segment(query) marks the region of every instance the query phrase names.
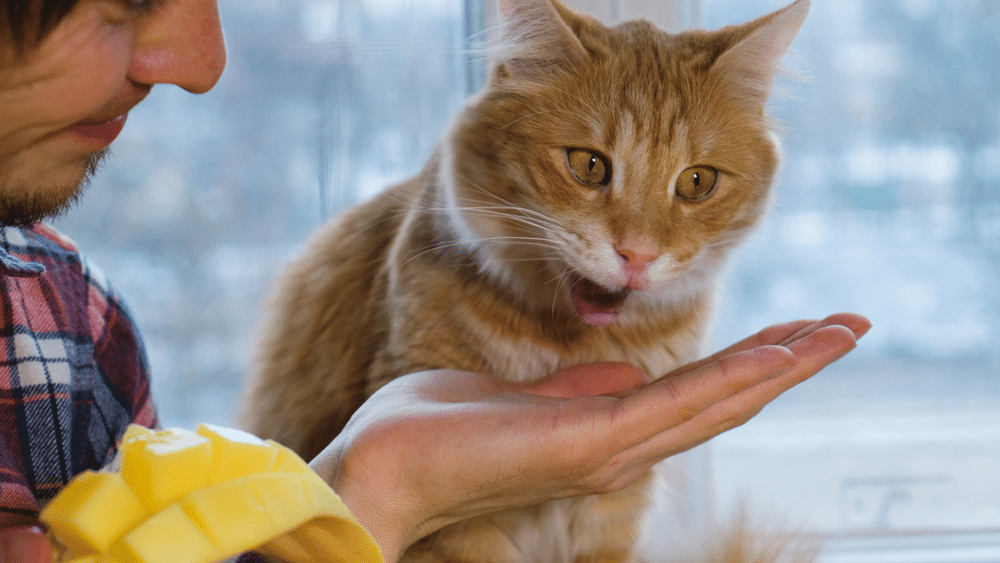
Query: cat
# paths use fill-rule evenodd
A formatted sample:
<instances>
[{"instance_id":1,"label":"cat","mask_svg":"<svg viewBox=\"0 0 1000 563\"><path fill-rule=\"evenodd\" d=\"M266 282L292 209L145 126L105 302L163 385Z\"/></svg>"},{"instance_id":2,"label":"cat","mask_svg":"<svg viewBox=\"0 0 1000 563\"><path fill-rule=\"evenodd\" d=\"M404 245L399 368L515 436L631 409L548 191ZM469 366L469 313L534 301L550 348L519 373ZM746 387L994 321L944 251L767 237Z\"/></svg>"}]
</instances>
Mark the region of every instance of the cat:
<instances>
[{"instance_id":1,"label":"cat","mask_svg":"<svg viewBox=\"0 0 1000 563\"><path fill-rule=\"evenodd\" d=\"M781 10L742 25L669 34L640 19L608 27L553 0L500 0L498 42L490 51L490 72L485 87L466 103L420 174L351 209L321 229L275 287L258 359L244 401L241 423L251 432L284 443L308 459L325 447L367 397L394 377L437 367L481 372L512 381L535 381L562 367L589 361L628 361L656 378L700 357L715 290L727 254L757 224L765 211L781 156L765 107L780 63L808 12L809 0L799 0ZM648 477L616 493L553 501L544 506L489 515L452 525L412 545L402 561L453 562L632 562L650 482Z\"/></svg>"}]
</instances>

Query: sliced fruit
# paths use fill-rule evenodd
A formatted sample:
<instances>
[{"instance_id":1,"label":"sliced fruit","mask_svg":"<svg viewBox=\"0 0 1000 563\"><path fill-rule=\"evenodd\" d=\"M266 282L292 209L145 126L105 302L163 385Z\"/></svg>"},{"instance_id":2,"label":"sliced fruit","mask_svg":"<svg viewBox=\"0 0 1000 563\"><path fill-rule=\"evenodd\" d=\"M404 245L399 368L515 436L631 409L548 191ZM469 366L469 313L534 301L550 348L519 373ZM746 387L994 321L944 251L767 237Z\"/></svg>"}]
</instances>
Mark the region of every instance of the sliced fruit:
<instances>
[{"instance_id":1,"label":"sliced fruit","mask_svg":"<svg viewBox=\"0 0 1000 563\"><path fill-rule=\"evenodd\" d=\"M212 443L208 438L189 431L178 429L169 429L149 434L133 436L122 449L121 473L126 482L145 503L151 512L157 512L187 494L208 485L212 456Z\"/></svg>"},{"instance_id":2,"label":"sliced fruit","mask_svg":"<svg viewBox=\"0 0 1000 563\"><path fill-rule=\"evenodd\" d=\"M264 441L240 431L204 424L195 432L178 429L159 431L130 427L121 443L121 473L87 471L74 478L46 508L40 516L66 550L59 557L63 563L213 563L252 549L294 563L349 562L382 562L378 547L330 488L297 454L273 441Z\"/></svg>"},{"instance_id":3,"label":"sliced fruit","mask_svg":"<svg viewBox=\"0 0 1000 563\"><path fill-rule=\"evenodd\" d=\"M86 471L77 476L67 487L48 504L40 517L53 528L59 530L59 538L73 553L81 555L106 551L115 539L147 517L151 513L118 473L101 473Z\"/></svg>"}]
</instances>

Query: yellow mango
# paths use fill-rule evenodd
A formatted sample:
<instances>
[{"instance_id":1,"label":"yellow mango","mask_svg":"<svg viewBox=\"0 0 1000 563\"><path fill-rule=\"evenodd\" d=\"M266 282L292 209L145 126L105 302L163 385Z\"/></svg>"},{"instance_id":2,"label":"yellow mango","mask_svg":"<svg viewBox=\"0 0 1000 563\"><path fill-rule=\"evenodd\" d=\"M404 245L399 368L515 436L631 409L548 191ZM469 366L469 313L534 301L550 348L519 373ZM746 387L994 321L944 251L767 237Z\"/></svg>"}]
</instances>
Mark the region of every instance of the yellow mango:
<instances>
[{"instance_id":1,"label":"yellow mango","mask_svg":"<svg viewBox=\"0 0 1000 563\"><path fill-rule=\"evenodd\" d=\"M149 512L142 500L137 497L119 474L85 471L74 478L42 511L40 518L57 531L60 539L76 556L101 552L108 549L112 541L148 516ZM108 508L113 509L113 517L109 517Z\"/></svg>"},{"instance_id":2,"label":"yellow mango","mask_svg":"<svg viewBox=\"0 0 1000 563\"><path fill-rule=\"evenodd\" d=\"M272 559L282 561L311 561L316 545L324 545L324 563L345 563L357 561L377 561L370 553L366 554L363 547L350 557L344 557L344 551L337 545L344 542L343 538L330 537L336 535L336 522L330 527L331 522L324 520L318 519L309 522L289 533L279 537L256 550L263 555ZM326 531L333 531L333 534L327 535ZM357 546L364 546L363 542Z\"/></svg>"},{"instance_id":3,"label":"yellow mango","mask_svg":"<svg viewBox=\"0 0 1000 563\"><path fill-rule=\"evenodd\" d=\"M380 550L365 530L352 521L337 517L317 517L298 527L287 535L295 538L300 545L311 546L315 553L315 546L323 546L323 556L322 561L343 563L370 562L382 561Z\"/></svg>"},{"instance_id":4,"label":"yellow mango","mask_svg":"<svg viewBox=\"0 0 1000 563\"><path fill-rule=\"evenodd\" d=\"M310 480L300 475L285 473L276 473L264 478L253 479L249 484L265 512L270 515L274 527L281 529L288 529L300 522L301 513L280 509L284 506L296 506L304 513L316 513L323 504L317 497L321 498L326 491L319 490ZM327 489L331 495L333 490Z\"/></svg>"},{"instance_id":5,"label":"yellow mango","mask_svg":"<svg viewBox=\"0 0 1000 563\"><path fill-rule=\"evenodd\" d=\"M328 487L325 481L314 472L308 464L297 454L289 448L271 440L265 441L277 451L272 471L277 473L284 472L302 475L314 481L324 487Z\"/></svg>"},{"instance_id":6,"label":"yellow mango","mask_svg":"<svg viewBox=\"0 0 1000 563\"><path fill-rule=\"evenodd\" d=\"M151 512L156 512L192 491L205 487L209 484L212 453L212 444L209 439L190 431L180 430L165 430L149 434L134 436L122 449L121 474L132 489L146 504Z\"/></svg>"},{"instance_id":7,"label":"yellow mango","mask_svg":"<svg viewBox=\"0 0 1000 563\"><path fill-rule=\"evenodd\" d=\"M357 523L335 493L300 457L284 446L238 431L202 424L196 433L182 430L155 431L131 425L121 441L121 473L85 472L78 476L48 505L41 518L70 550L71 560L59 559L63 563L214 563L254 548L295 563L381 563L377 545Z\"/></svg>"},{"instance_id":8,"label":"yellow mango","mask_svg":"<svg viewBox=\"0 0 1000 563\"><path fill-rule=\"evenodd\" d=\"M278 452L275 461L273 469L276 472L284 472L304 474L312 472L307 463L292 450L272 440L268 440L267 443Z\"/></svg>"},{"instance_id":9,"label":"yellow mango","mask_svg":"<svg viewBox=\"0 0 1000 563\"><path fill-rule=\"evenodd\" d=\"M120 448L124 448L130 443L135 440L147 439L157 436L158 431L135 424L130 424L126 429L126 431L120 441Z\"/></svg>"},{"instance_id":10,"label":"yellow mango","mask_svg":"<svg viewBox=\"0 0 1000 563\"><path fill-rule=\"evenodd\" d=\"M111 548L111 554L123 563L209 563L225 557L219 546L210 540L199 526L176 504L172 504L152 516L114 543Z\"/></svg>"},{"instance_id":11,"label":"yellow mango","mask_svg":"<svg viewBox=\"0 0 1000 563\"><path fill-rule=\"evenodd\" d=\"M202 423L198 425L196 433L212 441L212 462L210 472L210 484L224 483L242 476L271 471L278 453L276 448L257 437L244 431Z\"/></svg>"},{"instance_id":12,"label":"yellow mango","mask_svg":"<svg viewBox=\"0 0 1000 563\"><path fill-rule=\"evenodd\" d=\"M254 475L228 482L214 485L187 495L179 504L192 521L196 523L202 531L226 552L235 553L266 542L283 529L274 527L272 515L268 513L257 497L255 490L248 485L248 481L269 475ZM285 511L289 512L288 508L295 505L285 505Z\"/></svg>"},{"instance_id":13,"label":"yellow mango","mask_svg":"<svg viewBox=\"0 0 1000 563\"><path fill-rule=\"evenodd\" d=\"M290 528L287 533L277 537L255 550L265 555L283 561L316 561L317 552L325 563L382 562L380 550L366 531L355 523L352 516L329 487L321 487L314 480L294 475L273 474L269 480L257 479L253 484L265 503L266 509L276 519L275 528ZM303 522L301 514L281 510L282 506L305 506L314 505L314 517Z\"/></svg>"}]
</instances>

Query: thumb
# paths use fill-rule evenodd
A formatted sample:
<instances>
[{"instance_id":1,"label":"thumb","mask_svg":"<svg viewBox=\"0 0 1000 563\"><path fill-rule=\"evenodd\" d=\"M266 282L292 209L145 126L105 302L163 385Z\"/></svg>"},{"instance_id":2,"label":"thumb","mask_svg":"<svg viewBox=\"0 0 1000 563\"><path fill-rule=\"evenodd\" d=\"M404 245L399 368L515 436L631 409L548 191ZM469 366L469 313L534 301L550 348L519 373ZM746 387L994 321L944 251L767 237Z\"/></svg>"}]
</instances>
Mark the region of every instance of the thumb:
<instances>
[{"instance_id":1,"label":"thumb","mask_svg":"<svg viewBox=\"0 0 1000 563\"><path fill-rule=\"evenodd\" d=\"M571 398L607 395L635 389L645 386L649 381L648 376L639 368L631 364L620 362L599 362L576 365L558 370L548 377L525 387L524 392L558 398Z\"/></svg>"},{"instance_id":2,"label":"thumb","mask_svg":"<svg viewBox=\"0 0 1000 563\"><path fill-rule=\"evenodd\" d=\"M23 527L0 530L0 563L52 563L52 552L44 533L39 527Z\"/></svg>"}]
</instances>

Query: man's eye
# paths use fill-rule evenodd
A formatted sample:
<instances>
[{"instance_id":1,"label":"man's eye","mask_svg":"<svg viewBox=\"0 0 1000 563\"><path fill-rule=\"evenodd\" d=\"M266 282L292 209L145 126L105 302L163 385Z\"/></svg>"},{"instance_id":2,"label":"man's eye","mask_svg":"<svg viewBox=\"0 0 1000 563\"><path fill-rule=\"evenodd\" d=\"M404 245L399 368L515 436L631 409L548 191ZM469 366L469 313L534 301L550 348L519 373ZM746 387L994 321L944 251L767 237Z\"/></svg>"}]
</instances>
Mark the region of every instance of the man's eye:
<instances>
[{"instance_id":1,"label":"man's eye","mask_svg":"<svg viewBox=\"0 0 1000 563\"><path fill-rule=\"evenodd\" d=\"M157 10L161 5L165 3L165 0L98 0L97 5L102 11L107 21L114 24L125 24L136 18L145 16Z\"/></svg>"},{"instance_id":2,"label":"man's eye","mask_svg":"<svg viewBox=\"0 0 1000 563\"><path fill-rule=\"evenodd\" d=\"M165 3L165 0L126 0L129 7L134 13L141 15L150 13L155 11Z\"/></svg>"}]
</instances>

